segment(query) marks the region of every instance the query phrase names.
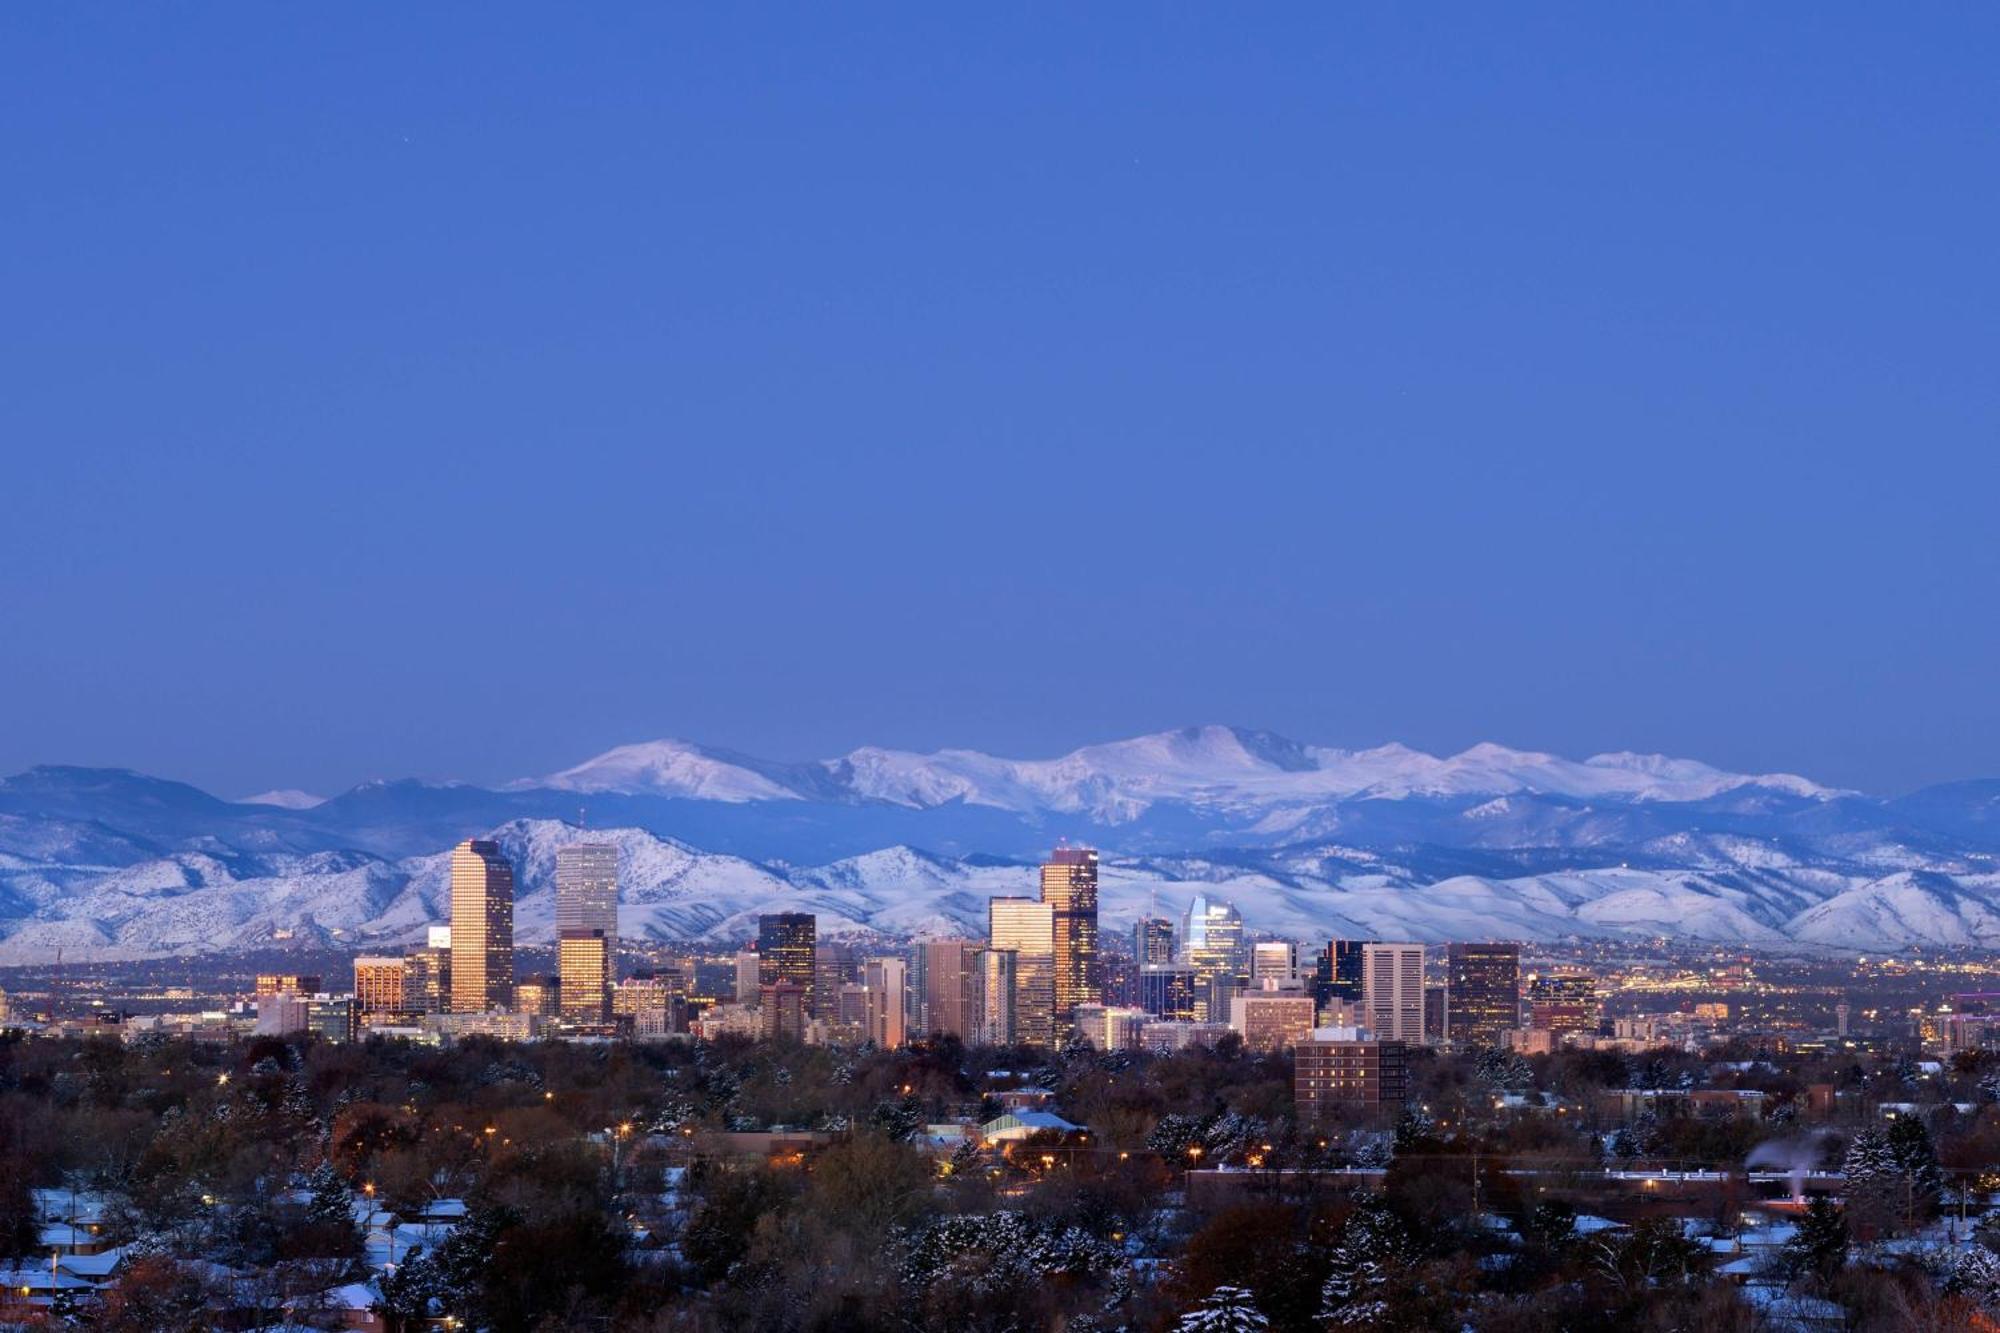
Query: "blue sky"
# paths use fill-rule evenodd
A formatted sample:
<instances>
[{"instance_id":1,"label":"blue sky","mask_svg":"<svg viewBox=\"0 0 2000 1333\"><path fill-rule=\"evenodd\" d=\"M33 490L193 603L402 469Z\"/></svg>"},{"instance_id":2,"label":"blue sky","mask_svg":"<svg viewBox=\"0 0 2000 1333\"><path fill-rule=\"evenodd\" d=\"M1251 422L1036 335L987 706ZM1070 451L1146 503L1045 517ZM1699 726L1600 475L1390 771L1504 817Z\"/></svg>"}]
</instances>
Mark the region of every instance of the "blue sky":
<instances>
[{"instance_id":1,"label":"blue sky","mask_svg":"<svg viewBox=\"0 0 2000 1333\"><path fill-rule=\"evenodd\" d=\"M1182 5L880 7L13 7L0 17L5 391L0 396L0 770L44 762L127 764L233 792L408 774L494 780L555 768L615 743L673 733L790 759L871 743L1032 753L1195 721L1235 721L1325 743L1661 750L1887 791L2000 770L1995 482L2000 13L1978 6L1268 6L1249 11Z\"/></svg>"}]
</instances>

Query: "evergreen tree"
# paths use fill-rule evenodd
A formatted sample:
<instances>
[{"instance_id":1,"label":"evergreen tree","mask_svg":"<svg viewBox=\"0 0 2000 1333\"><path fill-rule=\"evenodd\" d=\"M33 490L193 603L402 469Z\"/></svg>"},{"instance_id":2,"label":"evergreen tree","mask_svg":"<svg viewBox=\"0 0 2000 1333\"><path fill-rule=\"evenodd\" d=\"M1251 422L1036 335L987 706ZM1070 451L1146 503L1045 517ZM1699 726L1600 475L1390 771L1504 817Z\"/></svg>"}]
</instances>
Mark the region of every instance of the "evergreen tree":
<instances>
[{"instance_id":1,"label":"evergreen tree","mask_svg":"<svg viewBox=\"0 0 2000 1333\"><path fill-rule=\"evenodd\" d=\"M353 1213L352 1196L346 1183L330 1162L322 1161L308 1177L309 1200L305 1209L319 1252L331 1257L358 1258L364 1248L365 1238Z\"/></svg>"},{"instance_id":2,"label":"evergreen tree","mask_svg":"<svg viewBox=\"0 0 2000 1333\"><path fill-rule=\"evenodd\" d=\"M1251 1292L1244 1288L1225 1285L1216 1288L1194 1308L1183 1314L1174 1327L1176 1333L1258 1333L1269 1328L1269 1320L1256 1306Z\"/></svg>"},{"instance_id":3,"label":"evergreen tree","mask_svg":"<svg viewBox=\"0 0 2000 1333\"><path fill-rule=\"evenodd\" d=\"M1951 1294L1964 1296L1989 1310L2000 1310L2000 1257L1981 1246L1966 1246L1955 1252L1944 1274L1944 1289Z\"/></svg>"},{"instance_id":4,"label":"evergreen tree","mask_svg":"<svg viewBox=\"0 0 2000 1333\"><path fill-rule=\"evenodd\" d=\"M923 1124L921 1104L914 1096L906 1096L897 1101L881 1101L870 1113L869 1124L885 1136L896 1142L908 1142L921 1131Z\"/></svg>"},{"instance_id":5,"label":"evergreen tree","mask_svg":"<svg viewBox=\"0 0 2000 1333\"><path fill-rule=\"evenodd\" d=\"M1935 1207L1943 1191L1944 1179L1930 1135L1919 1117L1898 1116L1891 1124L1886 1137L1887 1145L1906 1186L1906 1205L1915 1216L1927 1216Z\"/></svg>"},{"instance_id":6,"label":"evergreen tree","mask_svg":"<svg viewBox=\"0 0 2000 1333\"><path fill-rule=\"evenodd\" d=\"M1885 1182L1898 1173L1898 1165L1886 1135L1876 1129L1866 1129L1857 1134L1848 1146L1842 1160L1841 1169L1850 1190Z\"/></svg>"},{"instance_id":7,"label":"evergreen tree","mask_svg":"<svg viewBox=\"0 0 2000 1333\"><path fill-rule=\"evenodd\" d=\"M1431 1116L1420 1107L1409 1107L1402 1112L1396 1123L1394 1133L1394 1150L1399 1153L1422 1151L1435 1140L1435 1124Z\"/></svg>"},{"instance_id":8,"label":"evergreen tree","mask_svg":"<svg viewBox=\"0 0 2000 1333\"><path fill-rule=\"evenodd\" d=\"M1823 1196L1812 1198L1800 1220L1796 1234L1786 1243L1781 1257L1786 1271L1794 1277L1811 1276L1824 1281L1830 1279L1845 1266L1849 1236L1846 1218L1840 1209Z\"/></svg>"},{"instance_id":9,"label":"evergreen tree","mask_svg":"<svg viewBox=\"0 0 2000 1333\"><path fill-rule=\"evenodd\" d=\"M1345 1220L1329 1254L1329 1272L1321 1291L1321 1318L1333 1327L1358 1327L1378 1320L1385 1310L1384 1292L1394 1277L1414 1256L1412 1242L1403 1223L1378 1200L1363 1202Z\"/></svg>"},{"instance_id":10,"label":"evergreen tree","mask_svg":"<svg viewBox=\"0 0 2000 1333\"><path fill-rule=\"evenodd\" d=\"M958 1146L948 1160L950 1175L963 1176L976 1172L981 1164L980 1150L972 1140L968 1139Z\"/></svg>"},{"instance_id":11,"label":"evergreen tree","mask_svg":"<svg viewBox=\"0 0 2000 1333\"><path fill-rule=\"evenodd\" d=\"M392 1331L423 1328L433 1311L433 1303L439 1295L439 1275L437 1263L419 1244L404 1254L399 1262L381 1276L379 1283L380 1297L371 1305Z\"/></svg>"}]
</instances>

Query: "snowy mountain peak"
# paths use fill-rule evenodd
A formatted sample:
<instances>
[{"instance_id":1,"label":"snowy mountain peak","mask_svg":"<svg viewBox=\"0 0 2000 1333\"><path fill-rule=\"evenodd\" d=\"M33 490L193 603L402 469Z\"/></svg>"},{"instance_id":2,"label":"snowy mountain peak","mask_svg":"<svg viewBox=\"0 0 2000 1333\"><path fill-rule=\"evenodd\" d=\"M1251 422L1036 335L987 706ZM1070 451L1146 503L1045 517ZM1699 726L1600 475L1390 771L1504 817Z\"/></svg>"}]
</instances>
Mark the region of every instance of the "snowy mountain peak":
<instances>
[{"instance_id":1,"label":"snowy mountain peak","mask_svg":"<svg viewBox=\"0 0 2000 1333\"><path fill-rule=\"evenodd\" d=\"M515 784L573 791L660 795L728 802L797 799L800 794L727 753L672 738L617 747L583 763L532 783Z\"/></svg>"},{"instance_id":2,"label":"snowy mountain peak","mask_svg":"<svg viewBox=\"0 0 2000 1333\"><path fill-rule=\"evenodd\" d=\"M239 798L237 804L260 805L293 810L311 809L324 804L327 798L296 789L277 789Z\"/></svg>"}]
</instances>

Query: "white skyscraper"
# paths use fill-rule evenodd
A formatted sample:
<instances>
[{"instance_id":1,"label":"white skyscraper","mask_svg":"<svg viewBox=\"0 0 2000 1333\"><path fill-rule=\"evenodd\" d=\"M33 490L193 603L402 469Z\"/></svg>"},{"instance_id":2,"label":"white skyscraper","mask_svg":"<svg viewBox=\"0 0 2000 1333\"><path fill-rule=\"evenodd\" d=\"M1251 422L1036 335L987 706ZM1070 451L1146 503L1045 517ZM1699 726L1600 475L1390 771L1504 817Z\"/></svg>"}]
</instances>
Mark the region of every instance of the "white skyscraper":
<instances>
[{"instance_id":1,"label":"white skyscraper","mask_svg":"<svg viewBox=\"0 0 2000 1333\"><path fill-rule=\"evenodd\" d=\"M1418 943L1364 943L1362 1011L1376 1040L1421 1045L1424 1041L1424 946Z\"/></svg>"}]
</instances>

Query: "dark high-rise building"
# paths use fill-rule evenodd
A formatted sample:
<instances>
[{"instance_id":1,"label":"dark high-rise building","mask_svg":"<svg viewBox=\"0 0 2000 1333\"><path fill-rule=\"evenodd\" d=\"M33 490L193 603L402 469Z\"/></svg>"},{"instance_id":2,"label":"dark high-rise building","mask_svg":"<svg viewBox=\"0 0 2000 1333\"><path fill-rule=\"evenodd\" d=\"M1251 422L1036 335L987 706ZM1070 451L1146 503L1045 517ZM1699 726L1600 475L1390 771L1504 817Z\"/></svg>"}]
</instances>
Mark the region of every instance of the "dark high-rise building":
<instances>
[{"instance_id":1,"label":"dark high-rise building","mask_svg":"<svg viewBox=\"0 0 2000 1333\"><path fill-rule=\"evenodd\" d=\"M782 981L798 987L808 1016L812 1011L811 1004L816 972L816 917L809 913L760 914L757 955L760 991Z\"/></svg>"},{"instance_id":2,"label":"dark high-rise building","mask_svg":"<svg viewBox=\"0 0 2000 1333\"><path fill-rule=\"evenodd\" d=\"M1192 1021L1195 1016L1196 982L1194 968L1189 963L1144 963L1139 966L1137 978L1137 1007L1161 1019Z\"/></svg>"},{"instance_id":3,"label":"dark high-rise building","mask_svg":"<svg viewBox=\"0 0 2000 1333\"><path fill-rule=\"evenodd\" d=\"M1504 1032L1520 1026L1519 946L1513 943L1452 943L1448 950L1448 987L1446 1029L1450 1040L1461 1045L1499 1046Z\"/></svg>"},{"instance_id":4,"label":"dark high-rise building","mask_svg":"<svg viewBox=\"0 0 2000 1333\"><path fill-rule=\"evenodd\" d=\"M1066 1034L1071 1027L1077 1005L1103 1003L1098 936L1098 852L1085 848L1058 848L1041 868L1041 900L1051 908L1054 967L1054 1017L1058 1034Z\"/></svg>"},{"instance_id":5,"label":"dark high-rise building","mask_svg":"<svg viewBox=\"0 0 2000 1333\"><path fill-rule=\"evenodd\" d=\"M1317 957L1314 978L1314 998L1323 1010L1335 999L1359 1005L1363 988L1363 947L1366 941L1352 940L1332 940Z\"/></svg>"},{"instance_id":6,"label":"dark high-rise building","mask_svg":"<svg viewBox=\"0 0 2000 1333\"><path fill-rule=\"evenodd\" d=\"M1437 1044L1446 1040L1448 1033L1448 989L1442 985L1426 985L1424 992L1424 1006L1423 1027L1425 1044Z\"/></svg>"},{"instance_id":7,"label":"dark high-rise building","mask_svg":"<svg viewBox=\"0 0 2000 1333\"><path fill-rule=\"evenodd\" d=\"M1133 941L1135 961L1140 964L1173 962L1175 955L1175 929L1169 918L1150 916L1141 918L1135 923Z\"/></svg>"}]
</instances>

